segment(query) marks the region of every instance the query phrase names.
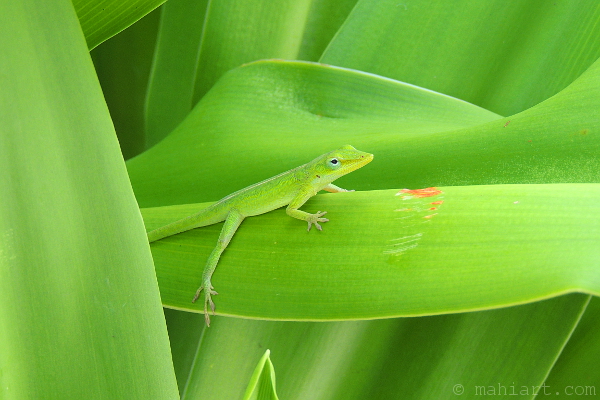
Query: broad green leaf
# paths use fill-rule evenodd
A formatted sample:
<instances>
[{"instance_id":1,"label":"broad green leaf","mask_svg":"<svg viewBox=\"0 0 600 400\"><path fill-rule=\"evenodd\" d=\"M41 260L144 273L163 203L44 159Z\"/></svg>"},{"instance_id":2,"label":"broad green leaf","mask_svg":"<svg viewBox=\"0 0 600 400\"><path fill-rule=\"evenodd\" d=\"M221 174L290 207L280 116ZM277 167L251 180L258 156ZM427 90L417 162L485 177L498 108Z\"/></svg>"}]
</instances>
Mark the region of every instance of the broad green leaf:
<instances>
[{"instance_id":1,"label":"broad green leaf","mask_svg":"<svg viewBox=\"0 0 600 400\"><path fill-rule=\"evenodd\" d=\"M146 93L152 63L160 13L159 8L120 34L103 43L91 52L95 67L117 134L122 154L126 160L144 151L147 145L146 131L144 117Z\"/></svg>"},{"instance_id":2,"label":"broad green leaf","mask_svg":"<svg viewBox=\"0 0 600 400\"><path fill-rule=\"evenodd\" d=\"M24 0L16 2L0 2L0 79L2 87L0 97L0 233L0 398L5 399L115 399L129 398L176 399L177 391L158 289L143 225L126 173L114 131L71 2L64 0L43 1Z\"/></svg>"},{"instance_id":3,"label":"broad green leaf","mask_svg":"<svg viewBox=\"0 0 600 400\"><path fill-rule=\"evenodd\" d=\"M243 400L278 400L278 397L276 393L275 382L275 373L273 365L270 359L270 350L267 349L265 353L257 365L250 379L248 386L244 395Z\"/></svg>"},{"instance_id":4,"label":"broad green leaf","mask_svg":"<svg viewBox=\"0 0 600 400\"><path fill-rule=\"evenodd\" d=\"M358 72L308 63L272 61L255 63L238 69L226 75L170 136L158 145L128 162L128 171L139 203L143 207L216 200L237 190L304 163L320 154L347 143L376 155L375 161L362 171L342 178L340 184L357 190L390 188L509 183L600 182L600 121L596 116L600 103L600 62L596 62L590 69L559 94L524 112L504 119L464 102L387 79Z\"/></svg>"},{"instance_id":5,"label":"broad green leaf","mask_svg":"<svg viewBox=\"0 0 600 400\"><path fill-rule=\"evenodd\" d=\"M510 390L513 385L519 392L526 385L531 394L534 385L540 387L578 321L590 296L575 294L531 304L491 311L416 318L324 323L274 322L217 317L206 331L196 362L191 372L186 399L192 399L200 396L204 399L240 399L255 366L255 361L268 347L277 373L277 391L282 399L346 400L371 399L445 399L458 398L477 399L478 386ZM532 399L533 396L512 396L507 398Z\"/></svg>"},{"instance_id":6,"label":"broad green leaf","mask_svg":"<svg viewBox=\"0 0 600 400\"><path fill-rule=\"evenodd\" d=\"M139 204L144 207L216 200L237 190L307 162L317 156L346 144L351 144L362 150L375 153L377 161L369 165L368 178L355 179L352 174L339 181L353 189L398 187L405 184L398 175L419 175L422 161L402 170L396 167L398 161L410 157L430 158L429 154L420 149L408 154L396 142L409 137L422 144L427 133L450 131L495 120L497 115L459 100L391 80L364 73L310 63L273 61L255 63L229 72L195 108L175 131L155 147L128 162L129 173ZM428 152L447 153L448 147L439 141L433 142Z\"/></svg>"},{"instance_id":7,"label":"broad green leaf","mask_svg":"<svg viewBox=\"0 0 600 400\"><path fill-rule=\"evenodd\" d=\"M198 58L208 0L170 0L162 8L159 32L153 65L147 92L145 112L146 140L146 147L150 147L157 143L173 130L185 117L190 111L193 105L192 100Z\"/></svg>"},{"instance_id":8,"label":"broad green leaf","mask_svg":"<svg viewBox=\"0 0 600 400\"><path fill-rule=\"evenodd\" d=\"M434 314L499 307L533 301L575 291L600 295L600 246L599 206L600 184L551 184L547 185L502 185L441 188L437 191L401 191L395 190L317 195L302 208L308 211L326 210L330 220L321 232L306 232L304 223L288 217L283 209L245 220L222 257L212 282L220 295L216 298L218 314L285 320L328 320L377 318ZM204 304L191 304L191 297L199 285L202 266L215 245L222 223L165 238L151 245L164 305L175 308L201 311ZM142 210L148 231L193 213L206 205L185 205Z\"/></svg>"},{"instance_id":9,"label":"broad green leaf","mask_svg":"<svg viewBox=\"0 0 600 400\"><path fill-rule=\"evenodd\" d=\"M83 32L90 50L94 48L104 41L110 38L128 27L165 2L165 0L72 0L73 5L77 14Z\"/></svg>"},{"instance_id":10,"label":"broad green leaf","mask_svg":"<svg viewBox=\"0 0 600 400\"><path fill-rule=\"evenodd\" d=\"M524 110L546 99L563 89L600 57L600 3L594 2L529 0L505 1L462 0L449 4L443 1L415 0L399 2L395 0L360 0L341 29L322 56L321 62L375 73L460 98L503 115L510 115Z\"/></svg>"},{"instance_id":11,"label":"broad green leaf","mask_svg":"<svg viewBox=\"0 0 600 400\"><path fill-rule=\"evenodd\" d=\"M267 58L294 59L301 57L308 61L317 61L325 44L335 33L356 0L286 0L274 2L270 0L240 1L231 0L210 1L207 14L198 64L194 103L201 99L204 95L224 73L245 63ZM336 10L325 17L322 13L327 10Z\"/></svg>"}]
</instances>

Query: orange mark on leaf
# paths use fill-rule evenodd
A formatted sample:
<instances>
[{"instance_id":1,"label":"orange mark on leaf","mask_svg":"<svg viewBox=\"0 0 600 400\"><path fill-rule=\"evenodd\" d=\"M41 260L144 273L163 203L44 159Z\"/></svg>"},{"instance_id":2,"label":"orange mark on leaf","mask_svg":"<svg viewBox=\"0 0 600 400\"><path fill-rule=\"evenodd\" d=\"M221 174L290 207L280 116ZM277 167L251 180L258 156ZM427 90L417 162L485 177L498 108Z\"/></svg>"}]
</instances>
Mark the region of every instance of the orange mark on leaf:
<instances>
[{"instance_id":1,"label":"orange mark on leaf","mask_svg":"<svg viewBox=\"0 0 600 400\"><path fill-rule=\"evenodd\" d=\"M399 191L398 195L401 194L411 195L419 198L436 196L442 193L443 192L434 187L430 187L428 188L412 190L408 189L403 189Z\"/></svg>"},{"instance_id":2,"label":"orange mark on leaf","mask_svg":"<svg viewBox=\"0 0 600 400\"><path fill-rule=\"evenodd\" d=\"M507 127L511 121L509 119L504 125L504 127Z\"/></svg>"},{"instance_id":3,"label":"orange mark on leaf","mask_svg":"<svg viewBox=\"0 0 600 400\"><path fill-rule=\"evenodd\" d=\"M434 217L434 216L438 214L436 213L434 214L429 215L422 217L425 219L430 219Z\"/></svg>"},{"instance_id":4,"label":"orange mark on leaf","mask_svg":"<svg viewBox=\"0 0 600 400\"><path fill-rule=\"evenodd\" d=\"M436 205L441 205L444 201L442 200L438 200L440 201L436 201L429 204Z\"/></svg>"}]
</instances>

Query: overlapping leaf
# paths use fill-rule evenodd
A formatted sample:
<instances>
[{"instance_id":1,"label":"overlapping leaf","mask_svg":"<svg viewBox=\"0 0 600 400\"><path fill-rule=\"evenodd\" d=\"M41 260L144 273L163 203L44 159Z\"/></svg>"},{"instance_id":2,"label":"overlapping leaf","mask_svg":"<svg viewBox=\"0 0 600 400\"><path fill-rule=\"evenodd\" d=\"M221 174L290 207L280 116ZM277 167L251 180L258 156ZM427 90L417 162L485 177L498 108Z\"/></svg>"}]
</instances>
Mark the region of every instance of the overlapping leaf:
<instances>
[{"instance_id":1,"label":"overlapping leaf","mask_svg":"<svg viewBox=\"0 0 600 400\"><path fill-rule=\"evenodd\" d=\"M46 1L0 2L0 83L0 198L0 397L4 399L160 398L171 399L177 395L167 336L151 258L141 219L127 176L109 115L70 1Z\"/></svg>"}]
</instances>

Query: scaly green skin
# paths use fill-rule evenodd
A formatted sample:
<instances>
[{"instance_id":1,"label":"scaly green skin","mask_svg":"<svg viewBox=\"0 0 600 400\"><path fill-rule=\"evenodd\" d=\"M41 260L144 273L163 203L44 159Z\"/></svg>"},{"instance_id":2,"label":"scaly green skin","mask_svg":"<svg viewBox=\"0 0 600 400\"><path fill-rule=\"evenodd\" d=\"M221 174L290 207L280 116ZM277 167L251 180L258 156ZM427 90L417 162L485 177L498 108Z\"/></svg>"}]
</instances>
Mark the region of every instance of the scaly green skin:
<instances>
[{"instance_id":1,"label":"scaly green skin","mask_svg":"<svg viewBox=\"0 0 600 400\"><path fill-rule=\"evenodd\" d=\"M313 224L318 230L322 230L320 223L329 221L322 216L327 212L307 213L299 209L307 200L321 190L332 192L345 192L349 191L331 184L336 179L366 165L373 159L374 155L357 150L349 145L325 154L306 164L238 191L226 197L197 213L147 233L150 242L192 229L225 221L217 244L208 259L202 275L202 283L191 302L195 302L204 289L204 309L206 324L210 324L208 304L214 314L214 304L210 296L217 294L211 283L211 278L220 257L239 226L245 217L259 215L287 205L286 213L290 216L307 222L309 232Z\"/></svg>"}]
</instances>

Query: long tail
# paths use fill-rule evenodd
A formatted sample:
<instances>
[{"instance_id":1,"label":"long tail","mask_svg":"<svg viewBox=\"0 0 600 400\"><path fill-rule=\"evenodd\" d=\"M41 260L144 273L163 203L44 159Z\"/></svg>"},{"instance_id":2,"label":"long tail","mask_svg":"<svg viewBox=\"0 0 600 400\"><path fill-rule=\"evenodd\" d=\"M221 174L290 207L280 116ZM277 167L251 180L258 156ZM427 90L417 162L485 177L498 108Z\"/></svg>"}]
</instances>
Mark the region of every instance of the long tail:
<instances>
[{"instance_id":1,"label":"long tail","mask_svg":"<svg viewBox=\"0 0 600 400\"><path fill-rule=\"evenodd\" d=\"M210 206L194 214L151 231L147 233L149 242L153 242L163 238L196 228L217 223L225 220L226 214L222 217L216 208L217 207Z\"/></svg>"}]
</instances>

